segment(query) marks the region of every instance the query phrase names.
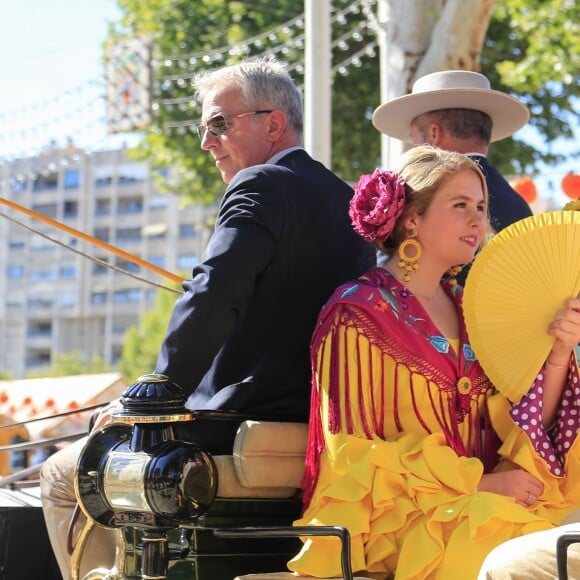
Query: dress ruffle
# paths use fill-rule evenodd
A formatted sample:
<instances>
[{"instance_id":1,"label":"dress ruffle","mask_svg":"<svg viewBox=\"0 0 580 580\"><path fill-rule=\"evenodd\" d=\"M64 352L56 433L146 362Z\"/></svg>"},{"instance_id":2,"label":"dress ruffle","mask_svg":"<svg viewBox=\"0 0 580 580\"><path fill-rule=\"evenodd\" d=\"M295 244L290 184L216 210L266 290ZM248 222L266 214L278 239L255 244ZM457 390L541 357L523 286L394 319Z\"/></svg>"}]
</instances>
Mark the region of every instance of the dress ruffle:
<instances>
[{"instance_id":1,"label":"dress ruffle","mask_svg":"<svg viewBox=\"0 0 580 580\"><path fill-rule=\"evenodd\" d=\"M353 436L347 436L341 449L345 457L336 457L336 464L348 462L349 468L341 473L328 469L328 457L322 459L321 478L308 508L296 525L339 525L348 527L351 537L352 565L355 571L396 572L396 579L453 578L451 571L461 570L461 578L475 578L480 565L488 551L500 542L521 534L552 527L548 521L519 505L512 499L495 494L475 491L482 475L482 463L476 459L457 456L445 443L444 437L437 434L424 437L406 433L394 442L359 440L352 446ZM300 554L289 563L290 570L323 578L340 575L340 545L335 539L318 539L306 542Z\"/></svg>"}]
</instances>

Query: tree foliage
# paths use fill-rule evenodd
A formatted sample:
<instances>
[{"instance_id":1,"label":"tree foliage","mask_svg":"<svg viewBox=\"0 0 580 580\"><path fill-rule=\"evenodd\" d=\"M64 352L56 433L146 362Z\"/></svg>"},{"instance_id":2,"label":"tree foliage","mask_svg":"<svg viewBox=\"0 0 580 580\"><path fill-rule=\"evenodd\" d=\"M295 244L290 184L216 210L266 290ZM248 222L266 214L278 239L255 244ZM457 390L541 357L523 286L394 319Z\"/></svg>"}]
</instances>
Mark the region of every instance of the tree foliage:
<instances>
[{"instance_id":1,"label":"tree foliage","mask_svg":"<svg viewBox=\"0 0 580 580\"><path fill-rule=\"evenodd\" d=\"M36 372L27 373L27 378L52 377L68 376L86 374L94 374L112 372L111 368L104 360L102 356L96 355L90 360L86 360L85 356L80 350L59 354L51 363L48 369Z\"/></svg>"},{"instance_id":2,"label":"tree foliage","mask_svg":"<svg viewBox=\"0 0 580 580\"><path fill-rule=\"evenodd\" d=\"M298 84L303 84L303 47L298 26L284 24L302 16L304 4L294 0L260 1L198 0L117 0L125 16L112 30L111 36L126 34L151 34L154 48L153 73L155 78L154 99L154 120L137 154L152 159L157 165L179 167L181 177L172 189L194 200L213 201L224 190L209 155L201 151L193 126L199 120L199 105L194 102L190 80L196 71L238 61L243 58L272 53L291 64L292 75ZM494 88L506 91L522 99L532 111L531 124L548 143L559 137L572 138L577 116L579 69L578 7L575 0L503 0L495 5L481 59L481 71L489 77ZM372 26L376 4L370 1L332 0L333 78L332 168L345 179L355 181L362 172L371 172L380 162L380 136L371 124L370 115L380 101L378 52L373 48L377 32ZM549 147L539 150L517 139L506 139L493 145L490 159L503 173L532 172L540 163L561 160Z\"/></svg>"},{"instance_id":3,"label":"tree foliage","mask_svg":"<svg viewBox=\"0 0 580 580\"><path fill-rule=\"evenodd\" d=\"M199 122L200 112L199 104L194 101L190 80L196 71L233 63L245 58L273 55L290 64L290 71L297 85L303 86L304 31L297 19L303 23L303 3L292 0L241 2L222 0L117 0L126 14L112 34L152 34L154 50L153 70L155 79L154 98L154 121L137 154L152 158L156 164L181 168L177 192L198 200L213 201L223 192L223 184L218 177L211 157L200 149L194 125ZM371 46L376 40L376 33L366 25L366 20L358 2L335 0L333 4L333 38L336 44L333 61L337 68L333 90L343 98L333 101L333 115L342 121L333 125L333 169L346 179L355 180L362 171L373 169L378 164L380 139L370 122L370 112L379 99L378 68L376 53ZM341 63L355 55L358 51L364 51L353 64L341 68ZM368 55L364 50L368 45Z\"/></svg>"},{"instance_id":4,"label":"tree foliage","mask_svg":"<svg viewBox=\"0 0 580 580\"><path fill-rule=\"evenodd\" d=\"M125 334L122 353L119 363L119 370L126 381L131 384L141 375L150 373L154 370L161 343L165 334L171 311L177 295L167 291L157 290L154 306L141 317L137 326L130 327Z\"/></svg>"},{"instance_id":5,"label":"tree foliage","mask_svg":"<svg viewBox=\"0 0 580 580\"><path fill-rule=\"evenodd\" d=\"M574 129L578 124L578 105L580 101L580 11L576 0L503 0L498 2L491 20L482 57L482 70L490 79L493 87L517 95L528 107L533 115L529 123L548 144L559 138L574 139ZM541 151L514 139L508 139L494 144L490 158L501 166L506 168L506 160L513 160L510 167L518 173L533 172L540 162L549 164L562 161L563 155L552 152L549 146Z\"/></svg>"}]
</instances>

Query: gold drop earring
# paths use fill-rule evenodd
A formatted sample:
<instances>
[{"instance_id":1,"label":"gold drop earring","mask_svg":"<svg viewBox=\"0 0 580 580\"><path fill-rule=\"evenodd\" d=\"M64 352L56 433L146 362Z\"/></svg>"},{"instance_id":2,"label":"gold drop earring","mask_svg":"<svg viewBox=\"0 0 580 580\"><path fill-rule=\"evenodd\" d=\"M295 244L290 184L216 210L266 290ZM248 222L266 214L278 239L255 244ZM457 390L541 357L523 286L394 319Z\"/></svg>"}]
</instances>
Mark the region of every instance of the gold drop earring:
<instances>
[{"instance_id":1,"label":"gold drop earring","mask_svg":"<svg viewBox=\"0 0 580 580\"><path fill-rule=\"evenodd\" d=\"M397 266L401 269L404 270L403 279L407 283L410 279L410 273L413 271L417 271L420 267L419 260L422 254L422 247L419 241L415 239L416 233L412 228L407 231L407 239L400 244L398 248L398 253L400 260ZM411 250L411 254L409 254L409 250Z\"/></svg>"}]
</instances>

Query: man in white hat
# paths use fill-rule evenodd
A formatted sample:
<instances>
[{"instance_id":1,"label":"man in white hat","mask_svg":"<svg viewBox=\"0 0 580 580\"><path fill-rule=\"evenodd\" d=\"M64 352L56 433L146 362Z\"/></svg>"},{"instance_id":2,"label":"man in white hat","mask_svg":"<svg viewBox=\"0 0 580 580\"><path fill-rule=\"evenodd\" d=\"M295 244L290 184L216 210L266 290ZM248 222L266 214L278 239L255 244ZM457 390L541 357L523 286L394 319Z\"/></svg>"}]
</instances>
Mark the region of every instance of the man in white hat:
<instances>
[{"instance_id":1,"label":"man in white hat","mask_svg":"<svg viewBox=\"0 0 580 580\"><path fill-rule=\"evenodd\" d=\"M490 143L510 136L526 124L530 115L526 106L515 98L503 92L492 90L488 79L479 73L470 71L451 70L438 72L423 76L414 83L411 93L394 99L379 106L373 113L373 124L381 132L401 140L411 142L415 145L426 143L446 149L467 154L479 163L486 177L489 193L489 209L491 225L496 232L518 220L532 215L530 207L520 195L512 189L507 181L486 159Z\"/></svg>"}]
</instances>

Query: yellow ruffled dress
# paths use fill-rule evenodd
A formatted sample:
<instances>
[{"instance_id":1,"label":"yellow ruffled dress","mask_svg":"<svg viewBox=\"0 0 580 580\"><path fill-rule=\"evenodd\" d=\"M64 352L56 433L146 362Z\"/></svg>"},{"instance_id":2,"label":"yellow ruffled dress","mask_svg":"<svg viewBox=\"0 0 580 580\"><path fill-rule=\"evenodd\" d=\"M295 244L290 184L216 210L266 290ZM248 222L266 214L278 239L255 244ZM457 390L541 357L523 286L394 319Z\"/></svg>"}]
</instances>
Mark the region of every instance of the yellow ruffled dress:
<instances>
[{"instance_id":1,"label":"yellow ruffled dress","mask_svg":"<svg viewBox=\"0 0 580 580\"><path fill-rule=\"evenodd\" d=\"M466 445L481 424L481 417L488 412L494 429L502 439L501 458L494 469L511 469L519 465L543 481L546 491L530 509L517 504L513 498L477 490L485 466L479 458L459 455L448 443L444 432L453 421L446 400L454 394L445 390L430 372L422 373L420 367L406 365L384 351L368 333L369 321L363 321L356 307L346 305L335 311L330 329L322 339L315 354L315 382L318 386L323 449L319 457L318 476L308 506L296 525L345 525L351 533L352 565L354 572L383 572L396 580L441 579L475 579L484 558L493 547L511 538L557 525L566 514L580 507L580 476L579 445L576 438L567 452L563 466L566 477L554 475L537 451L524 430L516 425L510 414L512 406L505 398L490 389L472 393L464 420L457 425L457 434ZM301 551L287 566L302 575L327 578L340 576L340 542L334 538L306 538ZM329 417L337 411L331 407L331 398L339 400L340 430L336 432L329 428ZM450 352L457 352L461 344L452 342ZM336 393L330 397L332 376ZM577 367L574 375L579 390Z\"/></svg>"}]
</instances>

